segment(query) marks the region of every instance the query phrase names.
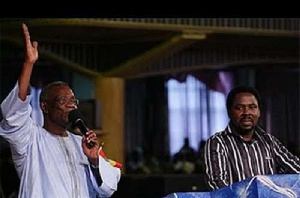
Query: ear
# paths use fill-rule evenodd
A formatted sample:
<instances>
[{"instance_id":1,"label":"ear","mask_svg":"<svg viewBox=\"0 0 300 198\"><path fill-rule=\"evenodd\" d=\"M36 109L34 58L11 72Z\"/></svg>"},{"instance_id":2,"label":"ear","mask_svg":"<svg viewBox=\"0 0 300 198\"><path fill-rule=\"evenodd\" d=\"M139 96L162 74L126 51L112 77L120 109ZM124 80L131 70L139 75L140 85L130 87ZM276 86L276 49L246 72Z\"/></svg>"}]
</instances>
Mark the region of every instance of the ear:
<instances>
[{"instance_id":1,"label":"ear","mask_svg":"<svg viewBox=\"0 0 300 198\"><path fill-rule=\"evenodd\" d=\"M48 106L46 102L41 102L40 105L41 108L43 113L46 114L48 114Z\"/></svg>"}]
</instances>

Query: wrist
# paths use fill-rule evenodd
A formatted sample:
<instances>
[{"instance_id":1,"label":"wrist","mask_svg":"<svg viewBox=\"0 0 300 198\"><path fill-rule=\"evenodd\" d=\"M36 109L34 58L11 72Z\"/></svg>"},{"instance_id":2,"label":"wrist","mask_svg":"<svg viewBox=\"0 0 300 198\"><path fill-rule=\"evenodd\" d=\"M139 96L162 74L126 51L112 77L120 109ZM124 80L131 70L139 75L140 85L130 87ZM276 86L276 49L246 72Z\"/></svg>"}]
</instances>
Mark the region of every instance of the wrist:
<instances>
[{"instance_id":1,"label":"wrist","mask_svg":"<svg viewBox=\"0 0 300 198\"><path fill-rule=\"evenodd\" d=\"M94 168L98 168L98 163L99 165L98 160L98 158L92 160L90 159L89 158L90 165Z\"/></svg>"},{"instance_id":2,"label":"wrist","mask_svg":"<svg viewBox=\"0 0 300 198\"><path fill-rule=\"evenodd\" d=\"M31 67L35 64L33 62L25 61L22 63L27 66L31 66Z\"/></svg>"},{"instance_id":3,"label":"wrist","mask_svg":"<svg viewBox=\"0 0 300 198\"><path fill-rule=\"evenodd\" d=\"M90 164L92 168L96 169L100 167L97 165Z\"/></svg>"}]
</instances>

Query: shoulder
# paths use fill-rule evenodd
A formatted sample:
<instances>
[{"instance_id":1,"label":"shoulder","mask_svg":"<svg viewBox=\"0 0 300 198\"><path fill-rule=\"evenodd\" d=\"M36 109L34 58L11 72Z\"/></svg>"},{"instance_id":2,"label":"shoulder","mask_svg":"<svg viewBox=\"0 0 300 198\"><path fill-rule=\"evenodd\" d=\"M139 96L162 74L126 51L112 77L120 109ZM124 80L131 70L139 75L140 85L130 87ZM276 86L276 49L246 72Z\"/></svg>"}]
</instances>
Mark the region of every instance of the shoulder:
<instances>
[{"instance_id":1,"label":"shoulder","mask_svg":"<svg viewBox=\"0 0 300 198\"><path fill-rule=\"evenodd\" d=\"M255 132L256 130L257 135L263 138L268 139L272 139L275 137L269 133L268 133L263 129L261 127L257 126Z\"/></svg>"},{"instance_id":2,"label":"shoulder","mask_svg":"<svg viewBox=\"0 0 300 198\"><path fill-rule=\"evenodd\" d=\"M229 132L225 130L223 131L221 131L217 132L208 139L214 139L227 136Z\"/></svg>"},{"instance_id":3,"label":"shoulder","mask_svg":"<svg viewBox=\"0 0 300 198\"><path fill-rule=\"evenodd\" d=\"M225 130L225 131L216 132L215 134L210 137L207 141L210 142L219 142L223 141L224 138L229 135L228 131Z\"/></svg>"},{"instance_id":4,"label":"shoulder","mask_svg":"<svg viewBox=\"0 0 300 198\"><path fill-rule=\"evenodd\" d=\"M256 132L257 136L262 140L269 144L270 145L276 143L274 142L278 142L278 140L275 136L271 134L266 132L266 131L259 127L257 127Z\"/></svg>"}]
</instances>

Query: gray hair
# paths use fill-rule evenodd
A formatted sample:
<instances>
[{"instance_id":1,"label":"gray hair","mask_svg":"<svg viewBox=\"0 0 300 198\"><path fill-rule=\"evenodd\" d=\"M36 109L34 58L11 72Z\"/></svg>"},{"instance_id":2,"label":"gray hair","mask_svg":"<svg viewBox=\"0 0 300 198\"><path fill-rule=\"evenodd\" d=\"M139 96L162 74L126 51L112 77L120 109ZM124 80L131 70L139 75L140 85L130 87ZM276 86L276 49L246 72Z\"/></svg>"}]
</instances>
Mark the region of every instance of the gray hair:
<instances>
[{"instance_id":1,"label":"gray hair","mask_svg":"<svg viewBox=\"0 0 300 198\"><path fill-rule=\"evenodd\" d=\"M42 89L39 100L41 102L47 100L48 94L50 90L54 87L61 86L65 86L69 87L69 86L66 82L60 81L55 81L47 85Z\"/></svg>"}]
</instances>

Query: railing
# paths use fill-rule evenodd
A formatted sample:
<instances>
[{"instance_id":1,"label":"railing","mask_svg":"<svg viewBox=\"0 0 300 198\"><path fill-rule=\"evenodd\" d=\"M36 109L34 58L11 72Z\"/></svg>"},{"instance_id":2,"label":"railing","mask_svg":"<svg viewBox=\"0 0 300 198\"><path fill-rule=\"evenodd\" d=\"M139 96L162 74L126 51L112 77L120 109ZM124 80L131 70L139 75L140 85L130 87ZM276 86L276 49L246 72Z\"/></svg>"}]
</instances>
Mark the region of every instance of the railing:
<instances>
[{"instance_id":1,"label":"railing","mask_svg":"<svg viewBox=\"0 0 300 198\"><path fill-rule=\"evenodd\" d=\"M258 33L268 33L261 36L269 36L268 38L275 38L272 42L266 43L267 49L259 47L255 48L250 40L242 48L238 47L241 43L237 42L230 47L228 43L218 47L210 47L202 46L201 41L197 50L183 50L174 54L170 54L156 63L151 63L146 66L138 66L134 68L134 73L130 74L119 74L123 77L138 77L189 71L204 68L214 68L237 64L241 65L246 64L267 63L278 63L282 62L287 63L295 63L299 62L299 52L290 41L292 48L285 49L278 45L274 47L278 40L274 36L288 35L283 39L299 41L299 32L300 18L101 18L95 19L91 18L89 19L63 19L55 21L55 19L41 19L37 20L35 25L52 23L55 24L69 24L77 23L89 25L115 27L119 24L130 27L142 26L147 30L148 26L154 28L166 26L166 30L182 30L209 30L204 32L211 30L217 35L225 31L230 30L230 34L225 35L239 35L239 32L249 32L247 39L243 37L243 41L250 38L257 38ZM110 53L108 49L96 43L73 42L64 42L51 40L39 42L40 49L44 49L46 55L54 60L66 65L72 65L77 68L81 69L86 73L93 76L106 72L125 63L127 59L134 58L128 54L125 57L126 51L119 57ZM4 21L14 21L5 18ZM226 37L223 41L231 40ZM260 40L264 41L266 37ZM135 56L141 56L140 53ZM127 49L130 49L130 44Z\"/></svg>"},{"instance_id":2,"label":"railing","mask_svg":"<svg viewBox=\"0 0 300 198\"><path fill-rule=\"evenodd\" d=\"M102 19L110 21L131 22L137 23L158 24L180 25L193 26L213 27L230 28L247 28L260 29L274 31L280 30L293 31L299 31L300 22L299 18L104 18Z\"/></svg>"}]
</instances>

